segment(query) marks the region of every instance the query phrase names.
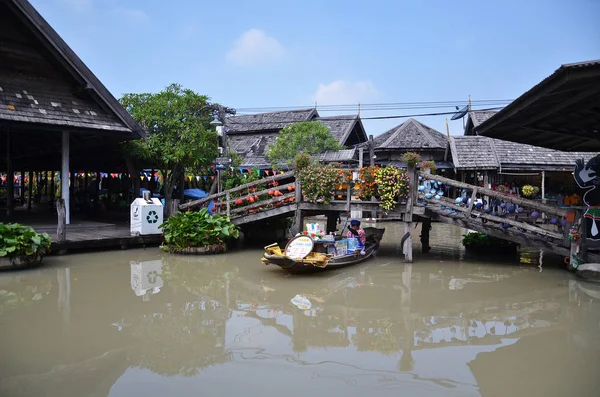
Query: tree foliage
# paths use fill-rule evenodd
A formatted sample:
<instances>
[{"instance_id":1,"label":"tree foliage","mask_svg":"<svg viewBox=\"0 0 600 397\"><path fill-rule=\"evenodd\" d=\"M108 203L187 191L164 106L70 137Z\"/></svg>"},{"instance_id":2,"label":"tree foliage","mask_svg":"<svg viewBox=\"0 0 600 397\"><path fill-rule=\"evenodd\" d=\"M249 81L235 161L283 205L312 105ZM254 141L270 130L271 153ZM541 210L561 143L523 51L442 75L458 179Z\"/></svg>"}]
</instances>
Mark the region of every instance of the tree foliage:
<instances>
[{"instance_id":1,"label":"tree foliage","mask_svg":"<svg viewBox=\"0 0 600 397\"><path fill-rule=\"evenodd\" d=\"M127 155L137 159L145 161L149 164L158 168L163 177L164 191L167 201L167 212L171 208L170 204L174 187L181 178L185 168L193 168L208 164L218 155L216 133L210 126L213 106L208 102L208 97L183 88L177 84L172 84L159 93L125 94L121 99L121 103L139 124L144 128L147 133L146 139L127 142L124 148Z\"/></svg>"},{"instance_id":2,"label":"tree foliage","mask_svg":"<svg viewBox=\"0 0 600 397\"><path fill-rule=\"evenodd\" d=\"M331 133L330 130L318 121L308 121L287 125L280 133L275 143L270 145L266 155L270 162L274 165L282 163L290 163L298 153L303 152L312 156L330 150L338 150L342 148L340 144Z\"/></svg>"}]
</instances>

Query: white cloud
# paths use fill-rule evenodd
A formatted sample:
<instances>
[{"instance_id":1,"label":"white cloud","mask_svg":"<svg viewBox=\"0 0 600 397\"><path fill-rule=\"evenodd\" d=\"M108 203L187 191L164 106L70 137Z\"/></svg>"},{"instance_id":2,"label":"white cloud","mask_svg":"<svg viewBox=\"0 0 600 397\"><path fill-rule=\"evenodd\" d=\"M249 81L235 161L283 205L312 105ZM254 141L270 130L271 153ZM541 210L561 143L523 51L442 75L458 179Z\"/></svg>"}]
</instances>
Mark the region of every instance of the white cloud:
<instances>
[{"instance_id":1,"label":"white cloud","mask_svg":"<svg viewBox=\"0 0 600 397\"><path fill-rule=\"evenodd\" d=\"M80 12L88 12L92 10L92 0L60 0L60 3L62 3L64 7L65 7L73 11Z\"/></svg>"},{"instance_id":2,"label":"white cloud","mask_svg":"<svg viewBox=\"0 0 600 397\"><path fill-rule=\"evenodd\" d=\"M150 21L150 17L145 11L140 9L119 8L115 11L118 15L126 20L130 23L137 24L144 24Z\"/></svg>"},{"instance_id":3,"label":"white cloud","mask_svg":"<svg viewBox=\"0 0 600 397\"><path fill-rule=\"evenodd\" d=\"M319 83L317 90L313 97L313 101L317 102L317 105L328 105L349 104L364 103L377 100L380 96L380 92L375 87L370 80L358 81L353 82L344 80L337 80L328 84Z\"/></svg>"},{"instance_id":4,"label":"white cloud","mask_svg":"<svg viewBox=\"0 0 600 397\"><path fill-rule=\"evenodd\" d=\"M261 30L257 29L252 29L243 33L235 42L233 47L226 55L228 61L243 67L249 67L281 61L285 56L285 49L278 40L273 37L269 36Z\"/></svg>"}]
</instances>

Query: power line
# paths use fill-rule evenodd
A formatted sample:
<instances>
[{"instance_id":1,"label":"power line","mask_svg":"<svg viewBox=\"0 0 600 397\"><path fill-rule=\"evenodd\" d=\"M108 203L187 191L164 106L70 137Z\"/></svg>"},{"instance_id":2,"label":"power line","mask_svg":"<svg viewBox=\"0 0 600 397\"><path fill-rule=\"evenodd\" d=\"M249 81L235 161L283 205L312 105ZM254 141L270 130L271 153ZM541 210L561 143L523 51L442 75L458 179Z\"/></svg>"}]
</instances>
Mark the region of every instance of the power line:
<instances>
[{"instance_id":1,"label":"power line","mask_svg":"<svg viewBox=\"0 0 600 397\"><path fill-rule=\"evenodd\" d=\"M410 114L382 116L360 117L363 120L374 120L395 119L417 117L439 116L456 114L455 110L450 112L419 113ZM279 120L265 121L263 122L259 121L237 122L236 123L235 118L228 118L226 124L233 125L235 124L240 125L252 125L275 124L281 124L296 123L301 120ZM341 117L337 118L334 116L326 118L329 121L343 121L348 120L348 117L339 116ZM492 111L502 109L502 107L491 107L493 108L475 109L472 110L487 111ZM361 110L362 112L362 105Z\"/></svg>"},{"instance_id":2,"label":"power line","mask_svg":"<svg viewBox=\"0 0 600 397\"><path fill-rule=\"evenodd\" d=\"M434 101L412 102L369 103L360 104L360 110L394 110L405 109L428 108L442 108L468 105L470 101L460 100L458 101ZM315 108L315 105L308 106L285 106L236 108L237 112L252 113L272 111L288 111L310 109ZM358 104L319 105L317 102L316 108L321 111L332 111L353 110L358 109ZM470 105L483 106L490 106L507 104L513 101L509 99L490 99L486 100L472 100Z\"/></svg>"}]
</instances>

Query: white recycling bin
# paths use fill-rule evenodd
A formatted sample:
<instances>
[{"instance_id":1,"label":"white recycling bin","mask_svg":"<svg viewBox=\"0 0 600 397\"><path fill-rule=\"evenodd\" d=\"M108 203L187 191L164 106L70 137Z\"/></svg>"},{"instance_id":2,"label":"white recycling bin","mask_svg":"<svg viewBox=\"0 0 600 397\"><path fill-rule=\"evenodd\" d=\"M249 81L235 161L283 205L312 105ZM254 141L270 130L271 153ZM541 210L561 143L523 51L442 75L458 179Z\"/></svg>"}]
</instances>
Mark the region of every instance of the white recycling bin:
<instances>
[{"instance_id":1,"label":"white recycling bin","mask_svg":"<svg viewBox=\"0 0 600 397\"><path fill-rule=\"evenodd\" d=\"M162 260L152 260L154 261L132 262L130 264L130 277L131 287L137 296L144 296L145 300L147 300L149 295L158 293L163 285L162 274Z\"/></svg>"},{"instance_id":2,"label":"white recycling bin","mask_svg":"<svg viewBox=\"0 0 600 397\"><path fill-rule=\"evenodd\" d=\"M150 198L149 192L144 192L144 197L135 199L131 205L130 214L130 229L131 235L143 235L162 234L162 229L158 228L163 222L163 206L159 199L155 198Z\"/></svg>"}]
</instances>

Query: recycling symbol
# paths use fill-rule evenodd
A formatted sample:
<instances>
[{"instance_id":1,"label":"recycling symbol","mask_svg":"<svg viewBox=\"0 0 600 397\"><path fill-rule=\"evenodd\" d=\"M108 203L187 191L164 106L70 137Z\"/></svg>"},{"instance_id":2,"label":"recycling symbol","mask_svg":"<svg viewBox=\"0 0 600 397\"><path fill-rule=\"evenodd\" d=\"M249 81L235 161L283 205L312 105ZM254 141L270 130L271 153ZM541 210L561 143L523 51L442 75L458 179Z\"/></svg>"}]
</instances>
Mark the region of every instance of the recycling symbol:
<instances>
[{"instance_id":1,"label":"recycling symbol","mask_svg":"<svg viewBox=\"0 0 600 397\"><path fill-rule=\"evenodd\" d=\"M148 223L149 223L153 224L158 222L159 217L156 211L152 210L150 211L149 211L146 218Z\"/></svg>"},{"instance_id":2,"label":"recycling symbol","mask_svg":"<svg viewBox=\"0 0 600 397\"><path fill-rule=\"evenodd\" d=\"M156 282L157 277L158 273L156 271L152 271L147 274L147 276L148 282L151 284L155 284Z\"/></svg>"}]
</instances>

